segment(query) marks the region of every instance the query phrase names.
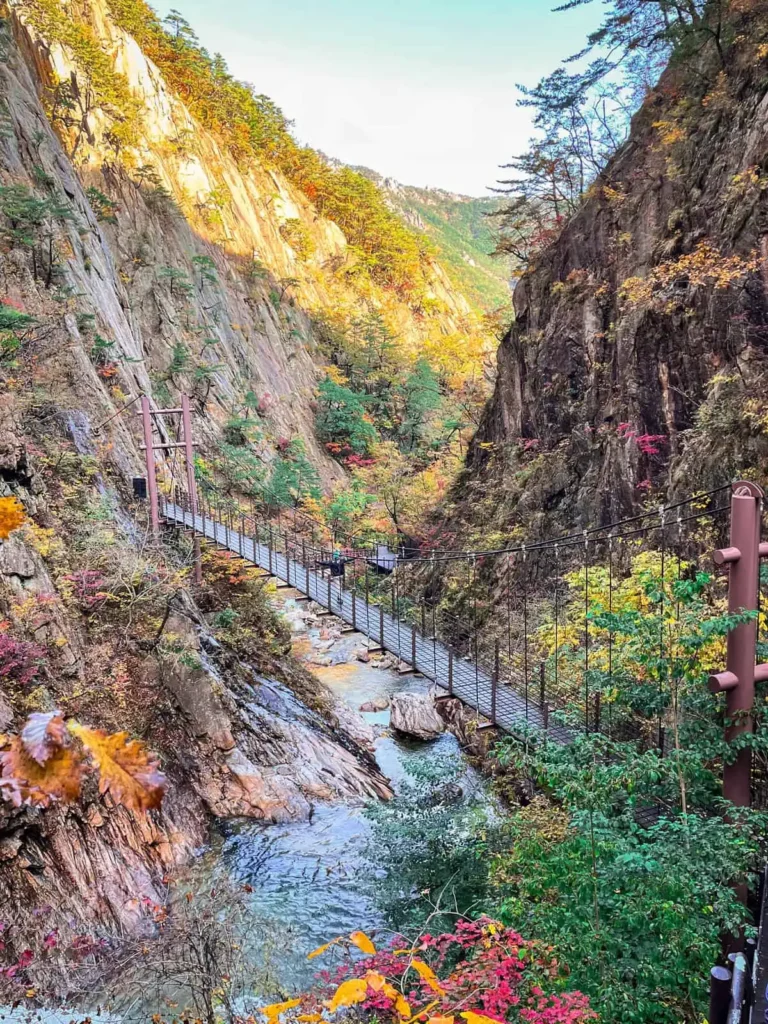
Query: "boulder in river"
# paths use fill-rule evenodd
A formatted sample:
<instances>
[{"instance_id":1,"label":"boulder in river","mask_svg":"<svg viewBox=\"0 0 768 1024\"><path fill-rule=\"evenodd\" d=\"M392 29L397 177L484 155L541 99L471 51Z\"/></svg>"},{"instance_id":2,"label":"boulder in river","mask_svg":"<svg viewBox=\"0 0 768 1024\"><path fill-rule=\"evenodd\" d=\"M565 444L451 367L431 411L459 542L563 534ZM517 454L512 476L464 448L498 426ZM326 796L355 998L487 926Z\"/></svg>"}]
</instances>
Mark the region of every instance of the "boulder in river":
<instances>
[{"instance_id":1,"label":"boulder in river","mask_svg":"<svg viewBox=\"0 0 768 1024\"><path fill-rule=\"evenodd\" d=\"M435 708L433 697L428 693L403 692L394 695L390 702L390 725L395 731L407 736L423 740L431 740L437 738L445 730L445 724Z\"/></svg>"},{"instance_id":2,"label":"boulder in river","mask_svg":"<svg viewBox=\"0 0 768 1024\"><path fill-rule=\"evenodd\" d=\"M385 710L389 705L388 699L381 697L364 703L360 706L359 711L365 713L375 713Z\"/></svg>"}]
</instances>

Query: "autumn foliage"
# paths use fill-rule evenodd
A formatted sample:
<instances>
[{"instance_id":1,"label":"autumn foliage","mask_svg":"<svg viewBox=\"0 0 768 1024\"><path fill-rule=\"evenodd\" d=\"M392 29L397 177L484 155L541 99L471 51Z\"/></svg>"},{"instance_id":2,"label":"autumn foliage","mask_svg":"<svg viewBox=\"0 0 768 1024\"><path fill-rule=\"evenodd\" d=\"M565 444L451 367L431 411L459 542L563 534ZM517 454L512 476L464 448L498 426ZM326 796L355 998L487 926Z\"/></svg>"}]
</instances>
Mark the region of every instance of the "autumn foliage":
<instances>
[{"instance_id":1,"label":"autumn foliage","mask_svg":"<svg viewBox=\"0 0 768 1024\"><path fill-rule=\"evenodd\" d=\"M0 497L0 540L6 540L12 532L22 525L25 520L25 514L22 506L18 500L14 497Z\"/></svg>"},{"instance_id":2,"label":"autumn foliage","mask_svg":"<svg viewBox=\"0 0 768 1024\"><path fill-rule=\"evenodd\" d=\"M80 797L85 779L92 774L99 775L99 793L109 795L114 802L131 810L144 811L159 807L165 787L165 780L154 757L139 740L129 740L126 732L111 734L84 726L73 720L65 721L59 712L30 714L20 734L3 738L0 754L0 795L14 805L47 807L56 802L71 803Z\"/></svg>"},{"instance_id":3,"label":"autumn foliage","mask_svg":"<svg viewBox=\"0 0 768 1024\"><path fill-rule=\"evenodd\" d=\"M300 1022L321 1022L342 1008L357 1007L366 1017L395 1024L462 1024L496 1024L500 1021L518 1021L530 1024L577 1024L598 1019L582 992L562 992L567 973L546 945L524 940L519 934L486 917L476 921L459 921L452 932L434 936L425 934L413 948L396 941L387 950L377 951L370 939L361 932L353 932L348 940L336 939L310 954L311 958L348 943L367 954L364 958L343 963L334 971L323 971L321 988L299 998L262 1008L268 1024L276 1024L285 1014Z\"/></svg>"}]
</instances>

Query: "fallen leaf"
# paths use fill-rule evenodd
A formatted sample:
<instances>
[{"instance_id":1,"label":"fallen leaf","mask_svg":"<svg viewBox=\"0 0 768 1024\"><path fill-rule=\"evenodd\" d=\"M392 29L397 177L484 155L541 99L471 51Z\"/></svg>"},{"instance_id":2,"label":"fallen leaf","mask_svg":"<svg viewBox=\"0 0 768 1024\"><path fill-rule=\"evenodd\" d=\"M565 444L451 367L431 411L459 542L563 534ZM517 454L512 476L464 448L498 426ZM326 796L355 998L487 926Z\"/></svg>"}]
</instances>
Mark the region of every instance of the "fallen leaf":
<instances>
[{"instance_id":1,"label":"fallen leaf","mask_svg":"<svg viewBox=\"0 0 768 1024\"><path fill-rule=\"evenodd\" d=\"M81 742L91 756L100 773L99 790L101 794L109 793L115 802L133 810L146 811L160 806L165 787L165 778L159 770L158 762L139 740L129 740L126 731L109 735L100 730L91 729L71 719L68 724L69 729Z\"/></svg>"},{"instance_id":2,"label":"fallen leaf","mask_svg":"<svg viewBox=\"0 0 768 1024\"><path fill-rule=\"evenodd\" d=\"M77 752L67 747L59 747L42 765L28 754L20 736L14 736L7 750L0 752L0 764L2 768L2 778L0 782L8 797L16 806L31 805L47 807L54 801L73 802L80 796L83 773L83 764Z\"/></svg>"},{"instance_id":3,"label":"fallen leaf","mask_svg":"<svg viewBox=\"0 0 768 1024\"><path fill-rule=\"evenodd\" d=\"M26 753L40 764L44 765L54 753L58 749L65 745L67 737L66 726L58 710L46 713L36 713L30 714L21 732L21 739Z\"/></svg>"}]
</instances>

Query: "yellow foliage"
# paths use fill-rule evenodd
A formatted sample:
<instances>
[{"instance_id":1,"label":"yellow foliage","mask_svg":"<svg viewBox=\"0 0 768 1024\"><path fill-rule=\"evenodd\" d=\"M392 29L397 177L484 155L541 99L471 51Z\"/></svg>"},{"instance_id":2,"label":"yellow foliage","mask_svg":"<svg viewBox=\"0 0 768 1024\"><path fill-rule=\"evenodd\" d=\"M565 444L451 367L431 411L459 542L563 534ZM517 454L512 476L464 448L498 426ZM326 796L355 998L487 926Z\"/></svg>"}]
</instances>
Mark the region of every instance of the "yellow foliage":
<instances>
[{"instance_id":1,"label":"yellow foliage","mask_svg":"<svg viewBox=\"0 0 768 1024\"><path fill-rule=\"evenodd\" d=\"M322 369L326 376L334 383L338 385L345 386L349 384L349 379L336 365L329 365L322 367Z\"/></svg>"},{"instance_id":2,"label":"yellow foliage","mask_svg":"<svg viewBox=\"0 0 768 1024\"><path fill-rule=\"evenodd\" d=\"M371 971L365 977L349 979L338 986L332 999L324 1003L331 1013L342 1007L348 1007L366 1000ZM383 986L385 978L377 974L376 978Z\"/></svg>"},{"instance_id":3,"label":"yellow foliage","mask_svg":"<svg viewBox=\"0 0 768 1024\"><path fill-rule=\"evenodd\" d=\"M363 952L371 956L376 954L376 949L374 945L367 935L361 931L355 931L348 936L351 943L352 943Z\"/></svg>"},{"instance_id":4,"label":"yellow foliage","mask_svg":"<svg viewBox=\"0 0 768 1024\"><path fill-rule=\"evenodd\" d=\"M291 999L283 1002L269 1005L260 1009L259 1012L267 1017L267 1024L274 1024L282 1014L299 1005L301 1001L300 999Z\"/></svg>"},{"instance_id":5,"label":"yellow foliage","mask_svg":"<svg viewBox=\"0 0 768 1024\"><path fill-rule=\"evenodd\" d=\"M743 280L748 274L756 271L760 265L756 251L746 258L737 254L725 255L709 241L703 240L694 251L675 260L665 262L653 268L646 278L632 277L625 280L619 290L620 300L627 306L636 308L646 306L657 299L657 293L682 279L686 280L689 287L710 287L716 290L723 290Z\"/></svg>"},{"instance_id":6,"label":"yellow foliage","mask_svg":"<svg viewBox=\"0 0 768 1024\"><path fill-rule=\"evenodd\" d=\"M668 148L682 141L686 138L686 134L679 122L672 120L663 120L654 123L653 127L657 132L660 144L664 148Z\"/></svg>"},{"instance_id":7,"label":"yellow foliage","mask_svg":"<svg viewBox=\"0 0 768 1024\"><path fill-rule=\"evenodd\" d=\"M414 969L432 990L442 995L445 991L439 982L433 970L425 963L417 959L410 961L410 966Z\"/></svg>"},{"instance_id":8,"label":"yellow foliage","mask_svg":"<svg viewBox=\"0 0 768 1024\"><path fill-rule=\"evenodd\" d=\"M465 1011L460 1013L460 1016L469 1024L498 1024L498 1022L493 1019L481 1014L470 1011Z\"/></svg>"},{"instance_id":9,"label":"yellow foliage","mask_svg":"<svg viewBox=\"0 0 768 1024\"><path fill-rule=\"evenodd\" d=\"M19 528L24 522L26 518L23 507L19 501L14 497L2 497L0 500L0 539L5 540L10 536L10 533Z\"/></svg>"}]
</instances>

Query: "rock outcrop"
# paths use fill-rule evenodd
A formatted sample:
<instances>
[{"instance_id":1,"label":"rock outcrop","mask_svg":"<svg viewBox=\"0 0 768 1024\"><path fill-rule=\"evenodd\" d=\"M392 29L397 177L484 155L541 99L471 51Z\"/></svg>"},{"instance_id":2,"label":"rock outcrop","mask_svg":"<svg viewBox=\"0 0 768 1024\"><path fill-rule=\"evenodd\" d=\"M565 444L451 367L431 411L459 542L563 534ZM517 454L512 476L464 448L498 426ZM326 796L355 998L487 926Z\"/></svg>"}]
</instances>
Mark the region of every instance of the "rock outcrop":
<instances>
[{"instance_id":1,"label":"rock outcrop","mask_svg":"<svg viewBox=\"0 0 768 1024\"><path fill-rule=\"evenodd\" d=\"M722 484L742 472L763 475L768 467L768 438L759 411L766 371L768 213L768 101L758 20L744 13L722 67L714 51L700 56L695 67L678 64L666 73L634 119L630 137L594 183L578 213L564 226L557 240L537 255L514 293L516 321L499 347L497 384L474 443L458 496L465 520L486 532L542 533L616 519L652 495L691 493Z\"/></svg>"},{"instance_id":2,"label":"rock outcrop","mask_svg":"<svg viewBox=\"0 0 768 1024\"><path fill-rule=\"evenodd\" d=\"M400 692L394 695L390 701L390 724L392 729L403 735L425 741L436 739L442 734L445 728L443 720L437 712L432 694L426 693Z\"/></svg>"}]
</instances>

